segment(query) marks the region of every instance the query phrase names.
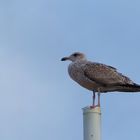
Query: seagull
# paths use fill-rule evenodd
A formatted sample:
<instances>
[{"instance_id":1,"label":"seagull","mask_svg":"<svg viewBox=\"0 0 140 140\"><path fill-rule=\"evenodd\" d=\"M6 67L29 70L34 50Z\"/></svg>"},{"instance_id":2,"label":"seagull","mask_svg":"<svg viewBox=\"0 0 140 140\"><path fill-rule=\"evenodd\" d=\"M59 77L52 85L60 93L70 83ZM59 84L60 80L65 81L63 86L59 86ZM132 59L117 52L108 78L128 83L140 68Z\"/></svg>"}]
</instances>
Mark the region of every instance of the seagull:
<instances>
[{"instance_id":1,"label":"seagull","mask_svg":"<svg viewBox=\"0 0 140 140\"><path fill-rule=\"evenodd\" d=\"M70 60L71 62L68 67L68 72L70 77L76 82L83 87L93 92L93 97L92 108L99 106L100 108L100 93L113 92L140 92L140 85L139 85L135 83L129 78L118 72L117 69L111 66L100 63L88 61L85 55L86 54L84 54L80 52L76 52L67 57L63 57L61 60L62 61ZM96 92L98 95L98 103L96 106L95 104Z\"/></svg>"}]
</instances>

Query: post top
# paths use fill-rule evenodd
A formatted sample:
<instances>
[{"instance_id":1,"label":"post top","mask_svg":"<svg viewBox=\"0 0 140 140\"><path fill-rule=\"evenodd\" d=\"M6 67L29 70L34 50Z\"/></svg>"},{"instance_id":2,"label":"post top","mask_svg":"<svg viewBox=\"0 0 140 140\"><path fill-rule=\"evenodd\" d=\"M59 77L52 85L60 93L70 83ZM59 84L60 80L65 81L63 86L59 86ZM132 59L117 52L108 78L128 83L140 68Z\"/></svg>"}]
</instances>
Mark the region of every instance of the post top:
<instances>
[{"instance_id":1,"label":"post top","mask_svg":"<svg viewBox=\"0 0 140 140\"><path fill-rule=\"evenodd\" d=\"M101 113L101 110L99 106L97 106L93 108L89 106L83 108L83 113Z\"/></svg>"}]
</instances>

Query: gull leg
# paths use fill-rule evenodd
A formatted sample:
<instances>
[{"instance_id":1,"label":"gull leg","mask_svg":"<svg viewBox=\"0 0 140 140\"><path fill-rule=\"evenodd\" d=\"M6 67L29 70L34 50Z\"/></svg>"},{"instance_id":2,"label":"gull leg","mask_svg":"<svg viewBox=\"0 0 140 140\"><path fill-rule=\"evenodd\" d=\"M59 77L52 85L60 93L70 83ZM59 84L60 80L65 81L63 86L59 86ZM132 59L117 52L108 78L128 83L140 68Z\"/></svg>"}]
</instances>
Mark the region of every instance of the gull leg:
<instances>
[{"instance_id":1,"label":"gull leg","mask_svg":"<svg viewBox=\"0 0 140 140\"><path fill-rule=\"evenodd\" d=\"M92 101L92 105L91 108L94 108L95 106L95 97L96 99L95 91L93 91Z\"/></svg>"},{"instance_id":2,"label":"gull leg","mask_svg":"<svg viewBox=\"0 0 140 140\"><path fill-rule=\"evenodd\" d=\"M95 106L95 97L96 99L95 91L93 91L93 102L92 106Z\"/></svg>"},{"instance_id":3,"label":"gull leg","mask_svg":"<svg viewBox=\"0 0 140 140\"><path fill-rule=\"evenodd\" d=\"M98 92L98 102L97 106L101 107L100 106L100 92Z\"/></svg>"},{"instance_id":4,"label":"gull leg","mask_svg":"<svg viewBox=\"0 0 140 140\"><path fill-rule=\"evenodd\" d=\"M98 102L97 106L100 107L100 88L98 88Z\"/></svg>"}]
</instances>

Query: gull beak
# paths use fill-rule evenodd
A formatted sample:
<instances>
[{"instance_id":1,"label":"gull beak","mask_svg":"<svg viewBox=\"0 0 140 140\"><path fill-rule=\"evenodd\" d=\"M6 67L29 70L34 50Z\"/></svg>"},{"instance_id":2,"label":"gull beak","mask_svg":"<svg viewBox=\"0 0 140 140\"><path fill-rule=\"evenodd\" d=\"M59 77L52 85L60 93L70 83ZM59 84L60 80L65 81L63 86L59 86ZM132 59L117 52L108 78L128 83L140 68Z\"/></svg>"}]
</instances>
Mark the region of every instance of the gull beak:
<instances>
[{"instance_id":1,"label":"gull beak","mask_svg":"<svg viewBox=\"0 0 140 140\"><path fill-rule=\"evenodd\" d=\"M69 57L64 57L60 60L63 61L69 60Z\"/></svg>"}]
</instances>

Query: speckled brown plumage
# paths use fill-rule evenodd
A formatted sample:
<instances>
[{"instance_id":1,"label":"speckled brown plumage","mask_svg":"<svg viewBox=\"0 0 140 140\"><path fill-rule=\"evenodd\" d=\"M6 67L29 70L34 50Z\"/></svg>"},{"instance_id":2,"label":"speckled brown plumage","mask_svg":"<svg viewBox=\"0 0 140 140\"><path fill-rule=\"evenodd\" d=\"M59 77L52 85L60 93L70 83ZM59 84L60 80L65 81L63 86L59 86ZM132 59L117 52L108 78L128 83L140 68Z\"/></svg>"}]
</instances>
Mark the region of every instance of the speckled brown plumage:
<instances>
[{"instance_id":1,"label":"speckled brown plumage","mask_svg":"<svg viewBox=\"0 0 140 140\"><path fill-rule=\"evenodd\" d=\"M84 54L79 52L75 52L77 53L74 53L68 57L66 57L62 58L62 61L68 60L72 61L69 65L68 70L69 74L72 79L83 87L89 90L96 92L101 92L99 93L106 92L111 92L115 91L124 92L139 92L140 90L140 85L139 85L135 83L127 77L118 72L116 68L104 64L92 62L87 60Z\"/></svg>"}]
</instances>

